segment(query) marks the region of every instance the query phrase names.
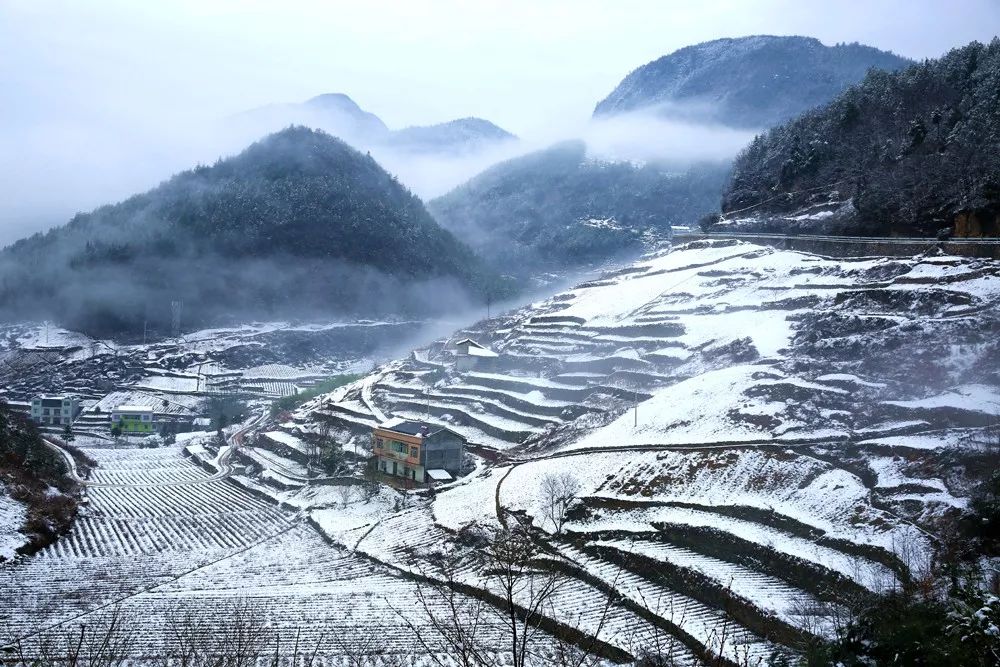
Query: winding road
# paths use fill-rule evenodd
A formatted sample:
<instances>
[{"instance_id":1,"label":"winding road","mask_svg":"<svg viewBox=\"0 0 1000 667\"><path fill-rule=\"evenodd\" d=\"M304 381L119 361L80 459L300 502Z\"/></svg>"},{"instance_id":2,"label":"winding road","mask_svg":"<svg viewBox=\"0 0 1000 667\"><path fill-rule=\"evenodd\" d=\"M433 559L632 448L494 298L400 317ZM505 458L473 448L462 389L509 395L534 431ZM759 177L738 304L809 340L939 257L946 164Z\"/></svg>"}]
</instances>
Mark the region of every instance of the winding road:
<instances>
[{"instance_id":1,"label":"winding road","mask_svg":"<svg viewBox=\"0 0 1000 667\"><path fill-rule=\"evenodd\" d=\"M71 453L60 444L49 438L42 436L42 442L50 449L60 455L67 465L69 476L80 485L90 488L138 488L187 486L211 483L229 477L233 472L233 466L229 463L235 450L243 446L243 442L247 433L259 424L265 415L261 414L254 417L227 438L228 445L221 453L213 463L219 468L217 472L208 477L198 479L167 482L145 483L131 483L97 482L83 477L79 472L76 461Z\"/></svg>"}]
</instances>

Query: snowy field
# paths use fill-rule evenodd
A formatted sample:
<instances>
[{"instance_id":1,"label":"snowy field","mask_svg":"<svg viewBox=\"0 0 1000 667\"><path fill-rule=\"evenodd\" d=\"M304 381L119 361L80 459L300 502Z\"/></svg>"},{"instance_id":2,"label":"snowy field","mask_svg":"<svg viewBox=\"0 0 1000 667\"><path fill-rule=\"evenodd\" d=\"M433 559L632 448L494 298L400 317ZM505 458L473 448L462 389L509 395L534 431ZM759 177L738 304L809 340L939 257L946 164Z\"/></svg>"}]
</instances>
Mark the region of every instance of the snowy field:
<instances>
[{"instance_id":1,"label":"snowy field","mask_svg":"<svg viewBox=\"0 0 1000 667\"><path fill-rule=\"evenodd\" d=\"M541 547L532 581L558 571L561 585L542 613L631 655L666 636L677 664L698 664L697 652L720 653L735 663L763 663L811 634L827 634L831 618L851 596L891 590L903 576L921 573L932 555L934 520L965 505L968 485L947 462L976 450L975 439L994 422L1000 403L997 341L983 333L999 330L1000 272L995 263L929 254L910 258L836 259L736 242L708 241L660 253L527 307L469 327L302 406L256 434L276 448L245 453L264 473L221 480L184 457L179 446L145 451L88 447L98 461L87 508L70 535L36 557L0 567L0 591L26 591L27 611L14 617L0 599L0 618L25 633L48 617L68 620L118 596L139 616L195 606L222 614L231 600L248 595L273 612L272 625L290 631L297 619L309 618L306 641L316 641L323 627L357 648L374 627L425 623L412 603L417 578L441 578L442 563L452 564L454 580L484 596L498 592L483 564L484 540L502 527L524 526ZM466 476L427 493L287 483L296 466L279 447L304 452L311 437L326 432L351 451L366 452L372 427L396 416L448 426L469 440ZM243 365L239 382L256 382L272 391L309 382L317 366L255 361ZM499 355L472 370L460 370L452 341L470 337ZM165 392L203 374L229 383L231 367L218 361L200 371L156 375ZM252 327L187 337L184 344L207 353L220 340L274 333ZM560 515L546 487L569 478L572 489ZM170 644L161 629L144 628L153 652ZM391 651L406 651L406 633L383 633ZM141 389L114 397L139 402Z\"/></svg>"}]
</instances>

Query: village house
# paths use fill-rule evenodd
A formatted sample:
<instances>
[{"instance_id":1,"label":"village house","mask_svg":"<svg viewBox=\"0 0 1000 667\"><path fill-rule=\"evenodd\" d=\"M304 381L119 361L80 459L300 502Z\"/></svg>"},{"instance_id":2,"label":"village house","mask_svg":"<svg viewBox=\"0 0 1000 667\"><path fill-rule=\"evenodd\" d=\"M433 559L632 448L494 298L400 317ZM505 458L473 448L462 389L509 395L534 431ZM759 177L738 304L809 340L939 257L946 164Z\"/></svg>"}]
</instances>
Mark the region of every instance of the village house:
<instances>
[{"instance_id":1,"label":"village house","mask_svg":"<svg viewBox=\"0 0 1000 667\"><path fill-rule=\"evenodd\" d=\"M454 343L452 351L456 361L456 368L461 371L477 369L491 368L494 364L499 355L487 347L469 338L465 338Z\"/></svg>"},{"instance_id":2,"label":"village house","mask_svg":"<svg viewBox=\"0 0 1000 667\"><path fill-rule=\"evenodd\" d=\"M34 398L31 403L31 419L37 423L45 425L67 425L72 423L79 411L79 398L69 395L59 396L42 396Z\"/></svg>"},{"instance_id":3,"label":"village house","mask_svg":"<svg viewBox=\"0 0 1000 667\"><path fill-rule=\"evenodd\" d=\"M148 406L126 405L119 405L111 411L111 427L119 427L122 433L127 435L148 434L155 432L155 421L153 408Z\"/></svg>"},{"instance_id":4,"label":"village house","mask_svg":"<svg viewBox=\"0 0 1000 667\"><path fill-rule=\"evenodd\" d=\"M372 451L376 469L384 474L396 476L423 484L435 482L447 481L458 476L461 468L465 443L465 439L459 434L444 427L423 422L400 419L395 419L382 423L372 431Z\"/></svg>"}]
</instances>

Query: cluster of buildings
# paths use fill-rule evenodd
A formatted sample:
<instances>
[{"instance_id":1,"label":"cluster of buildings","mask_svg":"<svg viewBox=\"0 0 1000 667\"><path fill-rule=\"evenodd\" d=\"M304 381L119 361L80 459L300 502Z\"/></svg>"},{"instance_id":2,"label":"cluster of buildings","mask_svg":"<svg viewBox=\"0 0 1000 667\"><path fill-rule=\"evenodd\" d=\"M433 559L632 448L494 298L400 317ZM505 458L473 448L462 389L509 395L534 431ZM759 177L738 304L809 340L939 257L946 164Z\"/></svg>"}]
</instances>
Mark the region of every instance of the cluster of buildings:
<instances>
[{"instance_id":1,"label":"cluster of buildings","mask_svg":"<svg viewBox=\"0 0 1000 667\"><path fill-rule=\"evenodd\" d=\"M374 428L371 435L372 457L375 469L383 475L410 484L431 485L452 480L461 474L466 441L462 435L449 428L426 422L397 418L385 422ZM122 404L115 407L108 413L107 424L109 430L124 435L142 435L179 431L177 420L161 418L151 406ZM71 426L81 412L80 400L75 395L41 396L32 399L30 406L30 416L36 423L46 426ZM499 357L497 353L471 339L466 338L449 345L457 369L464 370L491 368ZM92 427L94 415L88 414L87 425ZM194 426L203 426L199 420L192 421Z\"/></svg>"},{"instance_id":2,"label":"cluster of buildings","mask_svg":"<svg viewBox=\"0 0 1000 667\"><path fill-rule=\"evenodd\" d=\"M147 435L157 433L172 433L189 430L192 425L199 427L198 420L180 420L175 417L167 418L156 414L152 406L138 405L118 405L109 412L105 418L99 420L97 424L106 423L108 430L117 432L123 435ZM71 426L81 414L82 408L78 397L70 394L64 395L44 395L33 398L30 403L30 416L33 421L42 426L59 427ZM95 416L87 412L86 427L95 427Z\"/></svg>"}]
</instances>

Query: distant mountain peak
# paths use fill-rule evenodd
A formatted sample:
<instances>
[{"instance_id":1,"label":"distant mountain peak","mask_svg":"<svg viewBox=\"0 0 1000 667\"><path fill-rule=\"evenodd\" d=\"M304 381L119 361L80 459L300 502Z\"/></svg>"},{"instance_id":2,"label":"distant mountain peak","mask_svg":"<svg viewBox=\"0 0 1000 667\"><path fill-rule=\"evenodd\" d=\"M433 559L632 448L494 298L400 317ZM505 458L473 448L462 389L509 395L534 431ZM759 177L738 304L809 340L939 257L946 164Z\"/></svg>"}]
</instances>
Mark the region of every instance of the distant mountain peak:
<instances>
[{"instance_id":1,"label":"distant mountain peak","mask_svg":"<svg viewBox=\"0 0 1000 667\"><path fill-rule=\"evenodd\" d=\"M388 142L395 147L407 150L431 150L453 152L461 152L478 149L487 144L517 140L515 135L484 119L476 117L466 117L428 126L412 126L393 132Z\"/></svg>"},{"instance_id":2,"label":"distant mountain peak","mask_svg":"<svg viewBox=\"0 0 1000 667\"><path fill-rule=\"evenodd\" d=\"M364 109L345 93L323 93L300 103L275 104L257 108L237 115L241 122L257 123L262 132L272 132L289 125L302 125L318 128L342 139L357 148L366 149L380 147L411 152L450 153L467 153L479 150L489 145L516 140L516 136L487 120L476 117L466 117L427 126L412 126L393 131L375 114Z\"/></svg>"},{"instance_id":3,"label":"distant mountain peak","mask_svg":"<svg viewBox=\"0 0 1000 667\"><path fill-rule=\"evenodd\" d=\"M743 37L718 39L681 48L634 70L603 100L596 105L594 117L607 116L648 109L662 115L683 116L735 126L756 128L772 126L810 108L826 103L848 86L861 80L871 67L893 71L909 65L911 61L886 51L855 43L827 46L815 38L802 36L755 35Z\"/></svg>"}]
</instances>

